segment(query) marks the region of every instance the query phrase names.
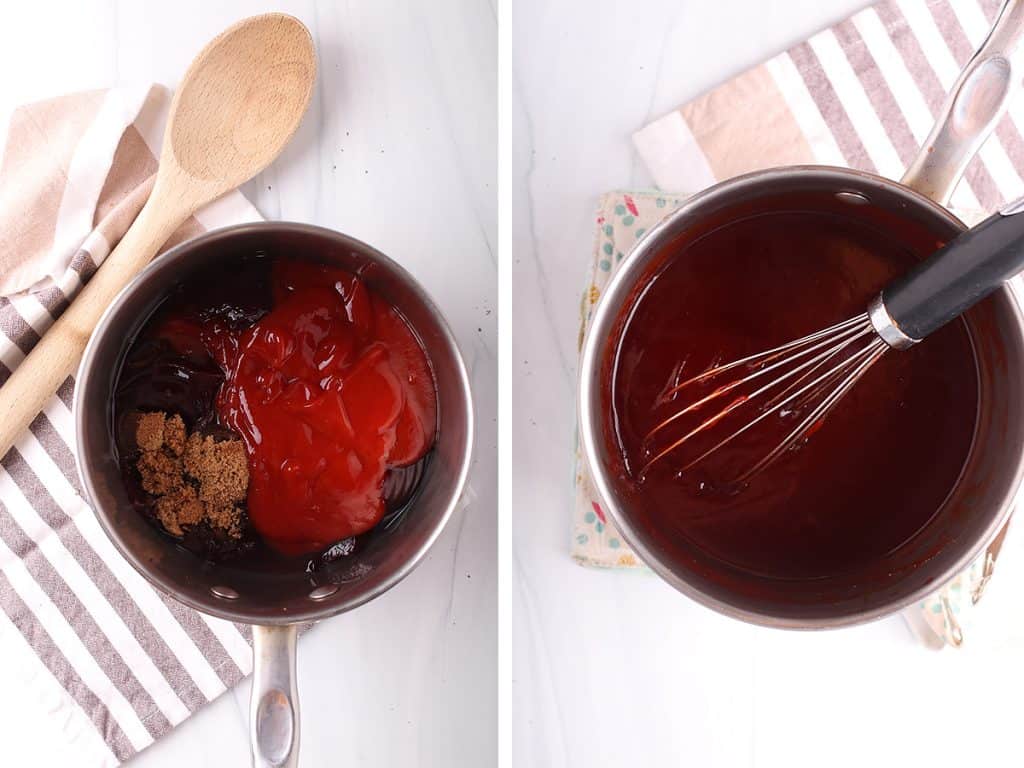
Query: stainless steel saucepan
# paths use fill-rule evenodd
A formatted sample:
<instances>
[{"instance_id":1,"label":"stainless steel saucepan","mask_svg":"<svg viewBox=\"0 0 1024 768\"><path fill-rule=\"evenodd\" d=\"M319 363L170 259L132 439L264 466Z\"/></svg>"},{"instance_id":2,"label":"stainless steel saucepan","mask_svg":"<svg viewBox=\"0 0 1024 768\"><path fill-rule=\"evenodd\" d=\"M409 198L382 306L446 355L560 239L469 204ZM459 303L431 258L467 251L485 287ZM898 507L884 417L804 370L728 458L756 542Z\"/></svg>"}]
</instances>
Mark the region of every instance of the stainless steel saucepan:
<instances>
[{"instance_id":1,"label":"stainless steel saucepan","mask_svg":"<svg viewBox=\"0 0 1024 768\"><path fill-rule=\"evenodd\" d=\"M387 591L411 571L435 541L458 502L466 480L472 449L473 413L467 373L455 341L439 310L407 271L370 246L336 232L302 224L262 223L225 228L179 245L156 260L131 282L106 311L86 350L77 378L74 408L78 442L77 456L84 488L103 528L126 559L159 590L198 610L221 618L253 625L255 666L250 713L253 765L294 768L298 763L299 717L295 676L296 626L353 609ZM369 541L363 550L329 564L315 573L262 574L203 562L162 535L134 509L126 494L112 438L112 394L121 360L133 338L153 310L176 285L217 261L253 253L296 254L358 273L372 289L401 311L417 332L432 363L436 380L440 423L437 439L413 505L396 525Z\"/></svg>"},{"instance_id":2,"label":"stainless steel saucepan","mask_svg":"<svg viewBox=\"0 0 1024 768\"><path fill-rule=\"evenodd\" d=\"M598 493L624 538L656 573L685 594L727 615L760 624L797 628L825 628L863 622L895 612L919 600L963 570L992 542L1010 515L1024 475L1024 317L1018 297L1010 287L1004 287L965 316L976 346L981 405L974 444L955 490L926 529L911 542L892 553L871 574L855 572L820 580L811 592L800 597L785 583L733 572L705 553L691 551L682 559L632 513L611 482L613 467L605 426L611 406L603 377L624 310L665 256L666 248L700 231L703 224L728 221L731 214L783 195L806 193L839 200L853 208L869 206L896 220L924 229L945 242L965 229L965 225L944 207L968 163L998 121L1024 72L1020 59L1024 22L1024 0L1006 2L990 35L960 75L929 138L901 182L858 171L824 166L783 167L757 172L720 183L696 195L650 230L626 257L600 298L583 348L578 401L582 448Z\"/></svg>"}]
</instances>

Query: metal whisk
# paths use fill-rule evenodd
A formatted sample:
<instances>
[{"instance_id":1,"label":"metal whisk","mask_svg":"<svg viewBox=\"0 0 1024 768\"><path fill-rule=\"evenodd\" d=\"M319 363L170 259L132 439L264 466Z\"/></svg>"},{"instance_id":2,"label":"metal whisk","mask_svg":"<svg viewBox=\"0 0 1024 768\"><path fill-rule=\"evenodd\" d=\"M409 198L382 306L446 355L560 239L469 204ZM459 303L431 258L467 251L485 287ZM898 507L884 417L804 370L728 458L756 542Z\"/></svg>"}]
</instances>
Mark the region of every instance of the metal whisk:
<instances>
[{"instance_id":1,"label":"metal whisk","mask_svg":"<svg viewBox=\"0 0 1024 768\"><path fill-rule=\"evenodd\" d=\"M645 445L651 457L640 471L641 479L653 465L673 455L700 434L709 434L714 444L694 457L684 457L680 472L687 472L771 416L806 408L806 413L767 454L735 479L744 483L817 428L831 410L888 349L906 349L950 321L998 288L1004 281L1024 269L1024 216L1014 216L1024 209L1024 197L954 239L907 274L890 283L871 302L866 312L778 347L714 367L668 389L660 399L667 401L699 384L723 381L708 394L689 402L662 420L646 435ZM709 430L742 408L752 412L747 421L717 441ZM708 414L695 427L680 430L687 416Z\"/></svg>"}]
</instances>

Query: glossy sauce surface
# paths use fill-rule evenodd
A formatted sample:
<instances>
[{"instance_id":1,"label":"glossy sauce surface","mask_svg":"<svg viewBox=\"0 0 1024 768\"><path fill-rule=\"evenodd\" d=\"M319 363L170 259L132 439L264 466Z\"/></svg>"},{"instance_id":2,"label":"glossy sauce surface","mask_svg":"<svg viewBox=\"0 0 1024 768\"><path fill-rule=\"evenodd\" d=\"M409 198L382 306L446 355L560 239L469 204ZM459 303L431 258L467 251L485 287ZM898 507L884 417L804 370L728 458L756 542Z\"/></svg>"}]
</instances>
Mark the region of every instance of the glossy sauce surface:
<instances>
[{"instance_id":1,"label":"glossy sauce surface","mask_svg":"<svg viewBox=\"0 0 1024 768\"><path fill-rule=\"evenodd\" d=\"M398 312L348 272L302 260L253 257L178 288L151 317L129 349L119 377L115 399L116 437L129 494L145 514L150 502L131 473L130 415L142 409L182 414L188 428L241 437L246 445L250 471L245 538L236 548L209 541L201 530L185 536L184 546L207 556L244 557L254 565L287 568L308 560L307 569L354 550L362 538L400 512L414 492L435 437L437 417L436 396L429 362L412 330Z\"/></svg>"},{"instance_id":2,"label":"glossy sauce surface","mask_svg":"<svg viewBox=\"0 0 1024 768\"><path fill-rule=\"evenodd\" d=\"M778 210L727 222L695 241L676 246L628 311L618 343L612 350L610 450L621 459L615 485L639 523L672 545L695 547L737 571L774 579L813 579L853 571L902 546L926 525L952 490L971 447L977 411L978 385L970 337L963 321L955 321L907 352L888 351L800 445L741 486L732 481L765 454L808 412L805 408L769 418L687 473L679 468L711 444L698 441L639 472L653 454L645 435L667 416L725 381L680 393L675 400L664 402L664 393L673 385L716 365L771 348L863 312L874 294L939 243L908 244L859 220L828 211ZM720 438L761 412L742 408L734 414L740 420L718 425L708 433ZM661 447L686 433L683 424L666 432Z\"/></svg>"}]
</instances>

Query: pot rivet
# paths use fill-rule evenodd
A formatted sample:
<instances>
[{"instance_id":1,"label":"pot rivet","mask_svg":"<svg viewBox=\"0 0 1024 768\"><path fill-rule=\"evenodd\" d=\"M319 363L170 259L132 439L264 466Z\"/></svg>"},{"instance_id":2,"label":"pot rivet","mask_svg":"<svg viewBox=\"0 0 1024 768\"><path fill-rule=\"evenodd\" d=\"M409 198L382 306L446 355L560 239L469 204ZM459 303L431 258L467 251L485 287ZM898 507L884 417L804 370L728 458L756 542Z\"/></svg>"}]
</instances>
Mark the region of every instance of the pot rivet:
<instances>
[{"instance_id":1,"label":"pot rivet","mask_svg":"<svg viewBox=\"0 0 1024 768\"><path fill-rule=\"evenodd\" d=\"M843 191L836 193L836 196L840 201L856 205L862 205L870 203L869 198L862 193L850 191Z\"/></svg>"},{"instance_id":2,"label":"pot rivet","mask_svg":"<svg viewBox=\"0 0 1024 768\"><path fill-rule=\"evenodd\" d=\"M323 600L337 592L339 588L337 585L325 585L316 588L309 593L309 598L313 600Z\"/></svg>"},{"instance_id":3,"label":"pot rivet","mask_svg":"<svg viewBox=\"0 0 1024 768\"><path fill-rule=\"evenodd\" d=\"M240 597L239 593L235 590L229 587L220 585L217 585L210 588L210 592L215 596L223 599L234 600Z\"/></svg>"}]
</instances>

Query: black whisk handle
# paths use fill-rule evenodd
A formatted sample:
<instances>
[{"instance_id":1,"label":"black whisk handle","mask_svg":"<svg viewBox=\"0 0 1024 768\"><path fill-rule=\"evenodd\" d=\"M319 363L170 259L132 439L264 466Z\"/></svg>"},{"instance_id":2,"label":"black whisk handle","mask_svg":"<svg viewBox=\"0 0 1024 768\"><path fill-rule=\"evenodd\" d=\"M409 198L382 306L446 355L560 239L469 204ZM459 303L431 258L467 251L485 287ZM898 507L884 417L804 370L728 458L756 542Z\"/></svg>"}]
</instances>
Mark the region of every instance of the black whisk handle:
<instances>
[{"instance_id":1,"label":"black whisk handle","mask_svg":"<svg viewBox=\"0 0 1024 768\"><path fill-rule=\"evenodd\" d=\"M919 265L885 287L881 294L881 301L893 324L910 340L921 340L983 299L1024 268L1024 199L1023 197L957 237Z\"/></svg>"}]
</instances>

